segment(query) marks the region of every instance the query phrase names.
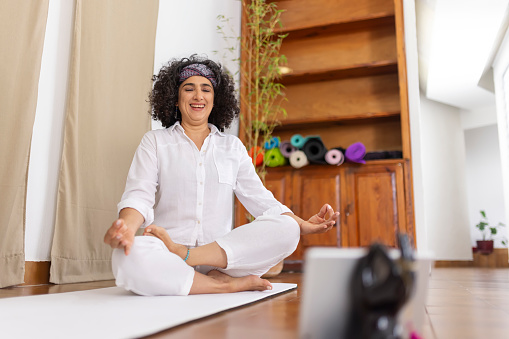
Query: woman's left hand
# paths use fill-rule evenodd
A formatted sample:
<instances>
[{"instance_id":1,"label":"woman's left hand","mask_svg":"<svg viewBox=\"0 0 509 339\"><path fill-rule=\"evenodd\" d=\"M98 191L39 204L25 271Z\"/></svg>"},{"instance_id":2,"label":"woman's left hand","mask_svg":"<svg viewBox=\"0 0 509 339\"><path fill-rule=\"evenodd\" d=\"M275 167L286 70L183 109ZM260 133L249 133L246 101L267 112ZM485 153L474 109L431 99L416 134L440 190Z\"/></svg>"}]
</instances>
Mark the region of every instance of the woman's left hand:
<instances>
[{"instance_id":1,"label":"woman's left hand","mask_svg":"<svg viewBox=\"0 0 509 339\"><path fill-rule=\"evenodd\" d=\"M302 220L300 224L301 234L308 234L323 233L329 231L339 220L339 212L335 212L329 204L324 204L318 213L314 215L307 221Z\"/></svg>"}]
</instances>

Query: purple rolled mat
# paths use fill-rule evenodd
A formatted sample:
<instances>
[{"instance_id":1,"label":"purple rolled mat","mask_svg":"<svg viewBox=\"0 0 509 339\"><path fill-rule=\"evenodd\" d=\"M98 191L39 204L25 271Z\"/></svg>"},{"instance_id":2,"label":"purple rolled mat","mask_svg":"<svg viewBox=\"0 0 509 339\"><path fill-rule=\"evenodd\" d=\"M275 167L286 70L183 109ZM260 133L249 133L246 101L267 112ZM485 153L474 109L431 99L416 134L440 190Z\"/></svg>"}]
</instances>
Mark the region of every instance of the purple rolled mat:
<instances>
[{"instance_id":1,"label":"purple rolled mat","mask_svg":"<svg viewBox=\"0 0 509 339\"><path fill-rule=\"evenodd\" d=\"M325 156L325 160L328 164L332 165L336 165L338 166L344 163L344 155L340 150L336 149L332 149L328 151L327 152Z\"/></svg>"},{"instance_id":2,"label":"purple rolled mat","mask_svg":"<svg viewBox=\"0 0 509 339\"><path fill-rule=\"evenodd\" d=\"M291 143L290 141L283 141L280 145L279 147L281 152L284 157L289 158L290 158L291 154L297 150Z\"/></svg>"},{"instance_id":3,"label":"purple rolled mat","mask_svg":"<svg viewBox=\"0 0 509 339\"><path fill-rule=\"evenodd\" d=\"M352 162L365 164L366 163L363 159L366 153L366 149L364 145L360 142L358 142L351 145L347 148L345 152L345 156L346 160Z\"/></svg>"}]
</instances>

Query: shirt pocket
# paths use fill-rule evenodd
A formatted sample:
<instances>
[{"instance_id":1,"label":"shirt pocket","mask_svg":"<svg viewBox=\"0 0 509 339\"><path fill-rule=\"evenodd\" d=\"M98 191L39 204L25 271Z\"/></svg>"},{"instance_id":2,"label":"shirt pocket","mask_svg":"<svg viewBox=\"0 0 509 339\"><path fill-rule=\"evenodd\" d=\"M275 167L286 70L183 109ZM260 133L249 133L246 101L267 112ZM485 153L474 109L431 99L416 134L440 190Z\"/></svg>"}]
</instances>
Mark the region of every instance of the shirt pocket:
<instances>
[{"instance_id":1,"label":"shirt pocket","mask_svg":"<svg viewBox=\"0 0 509 339\"><path fill-rule=\"evenodd\" d=\"M227 184L235 188L235 187L239 164L239 160L234 151L214 147L213 152L213 158L215 166L217 170L218 178L219 183Z\"/></svg>"}]
</instances>

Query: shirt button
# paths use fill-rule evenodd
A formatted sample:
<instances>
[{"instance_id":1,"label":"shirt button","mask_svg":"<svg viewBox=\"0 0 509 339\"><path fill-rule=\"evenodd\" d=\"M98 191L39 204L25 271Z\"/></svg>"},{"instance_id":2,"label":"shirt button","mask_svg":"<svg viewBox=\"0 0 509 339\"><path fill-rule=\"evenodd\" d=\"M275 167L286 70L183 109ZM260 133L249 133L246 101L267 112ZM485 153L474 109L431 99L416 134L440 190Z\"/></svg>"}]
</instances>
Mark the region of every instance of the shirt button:
<instances>
[{"instance_id":1,"label":"shirt button","mask_svg":"<svg viewBox=\"0 0 509 339\"><path fill-rule=\"evenodd\" d=\"M197 223L200 224L200 220L197 220Z\"/></svg>"},{"instance_id":2,"label":"shirt button","mask_svg":"<svg viewBox=\"0 0 509 339\"><path fill-rule=\"evenodd\" d=\"M202 166L202 163L199 163L199 166Z\"/></svg>"},{"instance_id":3,"label":"shirt button","mask_svg":"<svg viewBox=\"0 0 509 339\"><path fill-rule=\"evenodd\" d=\"M203 182L200 182L200 185L203 185Z\"/></svg>"},{"instance_id":4,"label":"shirt button","mask_svg":"<svg viewBox=\"0 0 509 339\"><path fill-rule=\"evenodd\" d=\"M197 204L201 206L203 204L200 202Z\"/></svg>"}]
</instances>

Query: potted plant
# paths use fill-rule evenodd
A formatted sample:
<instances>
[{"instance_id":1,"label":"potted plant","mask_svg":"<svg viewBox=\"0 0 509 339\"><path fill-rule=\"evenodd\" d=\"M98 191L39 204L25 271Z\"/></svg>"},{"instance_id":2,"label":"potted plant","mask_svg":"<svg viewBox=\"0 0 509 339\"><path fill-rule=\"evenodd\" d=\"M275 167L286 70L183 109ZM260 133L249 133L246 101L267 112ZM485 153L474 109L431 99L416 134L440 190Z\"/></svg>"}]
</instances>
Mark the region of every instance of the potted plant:
<instances>
[{"instance_id":1,"label":"potted plant","mask_svg":"<svg viewBox=\"0 0 509 339\"><path fill-rule=\"evenodd\" d=\"M494 244L494 238L497 234L500 227L505 227L505 224L500 222L495 226L490 226L485 211L481 210L480 212L481 216L481 221L475 226L480 230L482 234L482 240L477 240L477 250L482 254L489 254L493 252ZM504 236L501 241L504 246L507 246L507 240Z\"/></svg>"},{"instance_id":2,"label":"potted plant","mask_svg":"<svg viewBox=\"0 0 509 339\"><path fill-rule=\"evenodd\" d=\"M240 43L241 50L240 59L233 59L240 63L240 98L241 108L239 136L244 143L251 156L258 175L264 184L266 174L265 161L260 161L263 157L262 145L271 139L273 130L279 123L277 119L286 116L286 110L280 105L284 99L283 86L279 81L282 71L282 66L287 63L285 56L280 53L281 44L286 35L277 32L281 27L280 17L283 11L278 9L275 2L267 0L241 0L243 25ZM269 277L279 274L283 266L283 261L270 270L264 277ZM226 41L230 41L231 37L223 31L223 25L216 27ZM227 24L229 19L222 16L217 16L222 24ZM253 217L247 213L245 221L252 221ZM232 52L237 48L234 46L227 51Z\"/></svg>"}]
</instances>

